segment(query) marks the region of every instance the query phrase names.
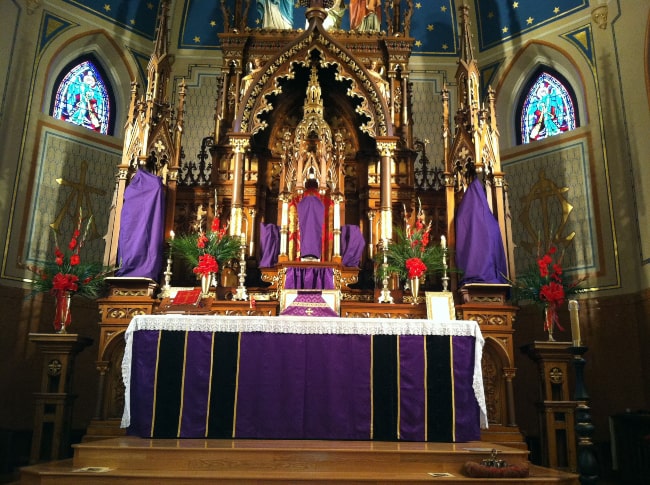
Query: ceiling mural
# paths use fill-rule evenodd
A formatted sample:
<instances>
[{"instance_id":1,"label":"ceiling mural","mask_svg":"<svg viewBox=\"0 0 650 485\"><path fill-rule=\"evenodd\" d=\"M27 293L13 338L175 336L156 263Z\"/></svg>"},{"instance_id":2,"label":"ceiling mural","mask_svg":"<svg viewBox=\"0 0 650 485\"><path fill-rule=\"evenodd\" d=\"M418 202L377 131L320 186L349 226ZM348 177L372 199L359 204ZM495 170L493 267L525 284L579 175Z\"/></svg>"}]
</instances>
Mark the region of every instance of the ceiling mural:
<instances>
[{"instance_id":1,"label":"ceiling mural","mask_svg":"<svg viewBox=\"0 0 650 485\"><path fill-rule=\"evenodd\" d=\"M481 51L494 47L505 41L510 41L523 34L589 7L589 0L473 0L478 32L478 46ZM458 52L457 13L457 0L401 0L403 11L407 11L409 2L413 7L410 34L414 39L413 53L427 55L445 55L456 56ZM178 47L185 49L219 49L218 33L223 31L223 10L220 0L184 0ZM160 0L63 0L68 3L95 14L127 29L152 39L155 33L156 17ZM261 25L261 17L255 0L250 0L247 23L252 29ZM305 28L305 9L295 0L293 11L293 29ZM342 0L347 7L342 19L341 30L349 30L349 0ZM233 6L237 0L226 0L225 4L233 11Z\"/></svg>"},{"instance_id":2,"label":"ceiling mural","mask_svg":"<svg viewBox=\"0 0 650 485\"><path fill-rule=\"evenodd\" d=\"M156 23L156 15L158 11L160 0L63 0L65 3L73 5L81 9L85 10L127 29L151 39L154 38Z\"/></svg>"},{"instance_id":3,"label":"ceiling mural","mask_svg":"<svg viewBox=\"0 0 650 485\"><path fill-rule=\"evenodd\" d=\"M474 4L478 22L479 40L479 49L484 50L550 23L577 11L588 7L588 0L497 0L475 0Z\"/></svg>"}]
</instances>

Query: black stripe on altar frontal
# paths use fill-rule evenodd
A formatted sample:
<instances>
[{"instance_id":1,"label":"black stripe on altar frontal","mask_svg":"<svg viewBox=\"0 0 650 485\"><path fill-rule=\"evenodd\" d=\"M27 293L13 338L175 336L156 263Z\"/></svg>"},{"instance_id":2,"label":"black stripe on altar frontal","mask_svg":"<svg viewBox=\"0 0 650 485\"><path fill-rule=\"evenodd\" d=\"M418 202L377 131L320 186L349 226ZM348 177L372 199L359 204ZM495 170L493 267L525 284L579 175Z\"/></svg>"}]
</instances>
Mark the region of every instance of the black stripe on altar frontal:
<instances>
[{"instance_id":1,"label":"black stripe on altar frontal","mask_svg":"<svg viewBox=\"0 0 650 485\"><path fill-rule=\"evenodd\" d=\"M453 385L454 385L450 369L454 369L451 363L451 354L452 336L435 336L431 335L426 337L427 375L426 383L427 393L427 427L428 441L441 442L454 442Z\"/></svg>"},{"instance_id":2,"label":"black stripe on altar frontal","mask_svg":"<svg viewBox=\"0 0 650 485\"><path fill-rule=\"evenodd\" d=\"M184 349L185 345L186 332L166 331L161 331L158 352L157 380L155 392L154 419L152 436L159 438L173 438L177 437L181 412L180 413L183 374L185 355Z\"/></svg>"},{"instance_id":3,"label":"black stripe on altar frontal","mask_svg":"<svg viewBox=\"0 0 650 485\"><path fill-rule=\"evenodd\" d=\"M233 428L235 411L236 382L239 356L239 349L238 340L241 334L228 332L214 334L212 353L211 386L212 391L209 407L209 415L207 433L207 438L234 438L234 432Z\"/></svg>"},{"instance_id":4,"label":"black stripe on altar frontal","mask_svg":"<svg viewBox=\"0 0 650 485\"><path fill-rule=\"evenodd\" d=\"M398 337L393 335L373 335L373 350L372 376L373 386L373 439L389 441L398 439L398 377L398 368L399 362L397 348Z\"/></svg>"}]
</instances>

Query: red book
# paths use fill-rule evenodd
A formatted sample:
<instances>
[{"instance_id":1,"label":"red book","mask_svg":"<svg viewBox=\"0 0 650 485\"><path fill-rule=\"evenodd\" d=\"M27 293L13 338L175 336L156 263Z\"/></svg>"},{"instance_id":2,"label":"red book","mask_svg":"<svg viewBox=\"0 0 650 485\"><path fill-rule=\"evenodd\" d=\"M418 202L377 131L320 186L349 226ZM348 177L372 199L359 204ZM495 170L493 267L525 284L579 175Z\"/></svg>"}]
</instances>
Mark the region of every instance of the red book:
<instances>
[{"instance_id":1,"label":"red book","mask_svg":"<svg viewBox=\"0 0 650 485\"><path fill-rule=\"evenodd\" d=\"M201 300L202 295L201 293L201 289L193 289L191 290L179 290L176 294L172 301L172 305L191 305L196 306Z\"/></svg>"}]
</instances>

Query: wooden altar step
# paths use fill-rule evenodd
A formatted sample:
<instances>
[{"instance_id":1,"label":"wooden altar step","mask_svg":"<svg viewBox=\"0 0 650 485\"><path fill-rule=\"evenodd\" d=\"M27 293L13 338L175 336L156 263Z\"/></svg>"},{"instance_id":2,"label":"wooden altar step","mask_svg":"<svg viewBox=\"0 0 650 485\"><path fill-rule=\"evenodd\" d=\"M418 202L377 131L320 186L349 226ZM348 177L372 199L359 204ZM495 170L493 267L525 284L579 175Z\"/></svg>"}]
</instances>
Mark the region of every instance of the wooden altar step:
<instances>
[{"instance_id":1,"label":"wooden altar step","mask_svg":"<svg viewBox=\"0 0 650 485\"><path fill-rule=\"evenodd\" d=\"M231 440L159 440L123 437L85 442L74 446L74 455L72 459L41 464L22 468L20 485L103 484L211 484L217 482L221 484L337 483L342 484L455 484L465 481L477 484L520 483L578 485L577 475L531 465L529 479L481 479L464 477L461 470L466 461L478 462L489 456L493 446L484 442L461 443L457 444L439 443L346 441ZM494 445L499 451L499 458L511 464L527 463L528 451Z\"/></svg>"}]
</instances>

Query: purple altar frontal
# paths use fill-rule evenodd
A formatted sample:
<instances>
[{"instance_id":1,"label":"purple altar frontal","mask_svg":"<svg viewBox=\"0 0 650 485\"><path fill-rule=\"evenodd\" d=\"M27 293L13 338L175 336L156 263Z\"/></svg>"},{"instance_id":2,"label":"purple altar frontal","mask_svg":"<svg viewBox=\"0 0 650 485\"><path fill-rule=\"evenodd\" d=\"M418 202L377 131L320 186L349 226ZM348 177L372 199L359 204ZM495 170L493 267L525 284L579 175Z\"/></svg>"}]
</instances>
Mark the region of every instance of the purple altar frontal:
<instances>
[{"instance_id":1,"label":"purple altar frontal","mask_svg":"<svg viewBox=\"0 0 650 485\"><path fill-rule=\"evenodd\" d=\"M122 369L125 388L125 406L122 423L130 435L158 438L224 438L307 439L464 442L480 439L480 427L488 427L481 369L483 338L477 323L472 321L447 321L291 316L263 317L172 315L140 315L133 319L125 334L126 346Z\"/></svg>"}]
</instances>

